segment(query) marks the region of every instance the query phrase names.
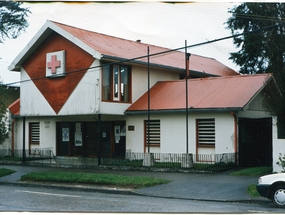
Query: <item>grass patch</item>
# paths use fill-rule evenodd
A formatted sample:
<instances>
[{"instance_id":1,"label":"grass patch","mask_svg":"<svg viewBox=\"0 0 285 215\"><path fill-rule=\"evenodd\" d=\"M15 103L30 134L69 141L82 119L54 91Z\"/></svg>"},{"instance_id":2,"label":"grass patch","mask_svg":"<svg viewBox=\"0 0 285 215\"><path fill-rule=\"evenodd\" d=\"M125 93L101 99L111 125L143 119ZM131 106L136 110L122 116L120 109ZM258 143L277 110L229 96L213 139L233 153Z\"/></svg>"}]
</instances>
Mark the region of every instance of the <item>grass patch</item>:
<instances>
[{"instance_id":1,"label":"grass patch","mask_svg":"<svg viewBox=\"0 0 285 215\"><path fill-rule=\"evenodd\" d=\"M21 181L35 181L46 182L69 183L80 183L85 184L108 185L112 185L120 187L129 187L136 188L147 187L161 184L165 184L171 181L162 179L156 178L146 177L132 176L127 176L108 174L101 174L85 173L63 172L36 172L30 173L25 175L21 177Z\"/></svg>"},{"instance_id":2,"label":"grass patch","mask_svg":"<svg viewBox=\"0 0 285 215\"><path fill-rule=\"evenodd\" d=\"M221 162L220 163L208 164L194 164L194 169L197 170L206 170L214 172L219 172L221 171L230 169L234 167L236 165L232 162L227 163Z\"/></svg>"},{"instance_id":3,"label":"grass patch","mask_svg":"<svg viewBox=\"0 0 285 215\"><path fill-rule=\"evenodd\" d=\"M247 189L247 193L252 197L256 197L260 196L257 190L256 189L256 184L253 184L249 185Z\"/></svg>"},{"instance_id":4,"label":"grass patch","mask_svg":"<svg viewBox=\"0 0 285 215\"><path fill-rule=\"evenodd\" d=\"M261 176L267 174L271 174L272 172L272 168L270 167L253 167L251 168L247 168L232 172L231 175L236 176Z\"/></svg>"},{"instance_id":5,"label":"grass patch","mask_svg":"<svg viewBox=\"0 0 285 215\"><path fill-rule=\"evenodd\" d=\"M16 171L4 168L0 168L0 177L2 177L13 173L16 172Z\"/></svg>"},{"instance_id":6,"label":"grass patch","mask_svg":"<svg viewBox=\"0 0 285 215\"><path fill-rule=\"evenodd\" d=\"M15 157L8 156L0 158L0 160L13 161L20 161L24 160L20 157Z\"/></svg>"},{"instance_id":7,"label":"grass patch","mask_svg":"<svg viewBox=\"0 0 285 215\"><path fill-rule=\"evenodd\" d=\"M131 160L133 161L127 160L123 160L117 159L119 160L114 159L110 159L106 158L108 159L104 159L104 164L115 166L130 166L134 167L139 166L143 166L143 160Z\"/></svg>"},{"instance_id":8,"label":"grass patch","mask_svg":"<svg viewBox=\"0 0 285 215\"><path fill-rule=\"evenodd\" d=\"M270 167L255 167L251 168L247 168L236 171L232 173L231 174L231 175L236 176L260 176L273 173L272 172L272 168ZM247 187L247 193L252 197L256 197L260 196L257 190L256 189L256 184L252 184Z\"/></svg>"},{"instance_id":9,"label":"grass patch","mask_svg":"<svg viewBox=\"0 0 285 215\"><path fill-rule=\"evenodd\" d=\"M232 162L224 163L225 162L221 162L219 163L215 163L211 164L205 163L194 163L194 165L193 169L198 171L201 170L217 172L230 169L234 167L236 165ZM143 165L143 160L123 160L117 159L119 160L113 159L104 159L104 164L108 165L117 166L125 166L138 167L142 167ZM164 162L156 161L152 167L159 168L169 168L182 169L181 167L181 163L179 162Z\"/></svg>"}]
</instances>

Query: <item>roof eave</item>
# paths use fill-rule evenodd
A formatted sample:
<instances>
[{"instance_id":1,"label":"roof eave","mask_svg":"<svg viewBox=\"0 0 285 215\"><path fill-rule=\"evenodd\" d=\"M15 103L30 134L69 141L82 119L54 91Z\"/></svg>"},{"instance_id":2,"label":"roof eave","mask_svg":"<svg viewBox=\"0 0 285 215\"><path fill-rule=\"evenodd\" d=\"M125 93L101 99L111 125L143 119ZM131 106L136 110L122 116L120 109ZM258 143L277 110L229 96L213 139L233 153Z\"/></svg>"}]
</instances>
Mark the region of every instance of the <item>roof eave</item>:
<instances>
[{"instance_id":1,"label":"roof eave","mask_svg":"<svg viewBox=\"0 0 285 215\"><path fill-rule=\"evenodd\" d=\"M243 107L229 107L227 108L190 108L188 109L188 113L192 113L207 112L215 113L218 112L234 112L243 111ZM164 109L160 110L150 110L149 112L152 114L171 113L185 113L186 111L186 109ZM148 113L148 110L136 110L128 111L128 110L123 113L126 115L137 115L144 114Z\"/></svg>"},{"instance_id":2,"label":"roof eave","mask_svg":"<svg viewBox=\"0 0 285 215\"><path fill-rule=\"evenodd\" d=\"M122 63L131 63L139 65L148 66L148 63L146 62L140 61L135 58L133 59L128 59L114 56L102 54L101 57L102 60L110 60ZM184 74L185 73L185 69L159 64L150 63L150 66L153 67L170 70L175 71L179 73ZM191 76L200 77L219 77L219 75L215 75L203 72L196 71L192 70L190 70L190 72Z\"/></svg>"},{"instance_id":3,"label":"roof eave","mask_svg":"<svg viewBox=\"0 0 285 215\"><path fill-rule=\"evenodd\" d=\"M51 23L47 22L46 23L37 33L32 39L17 56L8 67L9 70L12 71L20 71L21 67L21 64L26 60L29 55L33 53L40 44L49 36L53 29L49 28L50 24Z\"/></svg>"},{"instance_id":4,"label":"roof eave","mask_svg":"<svg viewBox=\"0 0 285 215\"><path fill-rule=\"evenodd\" d=\"M275 80L274 79L271 73L269 73L267 78L264 82L263 86L252 96L244 106L244 107L248 107L251 102L255 99L257 95L261 93L261 92L267 85L270 81L271 79Z\"/></svg>"},{"instance_id":5,"label":"roof eave","mask_svg":"<svg viewBox=\"0 0 285 215\"><path fill-rule=\"evenodd\" d=\"M32 39L19 54L12 62L7 68L11 71L20 71L22 63L36 50L39 46L53 31L56 32L84 50L95 58L100 59L102 54L98 52L88 45L68 32L64 30L57 25L51 21L48 20L37 33Z\"/></svg>"}]
</instances>

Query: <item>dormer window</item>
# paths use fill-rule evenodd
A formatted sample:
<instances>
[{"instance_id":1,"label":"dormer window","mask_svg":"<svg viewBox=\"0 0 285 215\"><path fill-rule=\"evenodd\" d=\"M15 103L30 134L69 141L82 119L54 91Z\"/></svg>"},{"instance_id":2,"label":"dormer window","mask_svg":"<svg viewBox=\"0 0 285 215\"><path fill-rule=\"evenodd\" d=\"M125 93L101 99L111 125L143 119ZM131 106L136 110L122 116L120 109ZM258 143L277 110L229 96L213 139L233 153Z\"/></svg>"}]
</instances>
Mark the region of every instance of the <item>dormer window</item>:
<instances>
[{"instance_id":1,"label":"dormer window","mask_svg":"<svg viewBox=\"0 0 285 215\"><path fill-rule=\"evenodd\" d=\"M117 64L113 65L107 64L103 64L102 75L102 100L104 101L125 102L130 102L131 98L130 97L131 86L130 82L131 78L130 79L131 74L131 70L129 66L121 65Z\"/></svg>"}]
</instances>

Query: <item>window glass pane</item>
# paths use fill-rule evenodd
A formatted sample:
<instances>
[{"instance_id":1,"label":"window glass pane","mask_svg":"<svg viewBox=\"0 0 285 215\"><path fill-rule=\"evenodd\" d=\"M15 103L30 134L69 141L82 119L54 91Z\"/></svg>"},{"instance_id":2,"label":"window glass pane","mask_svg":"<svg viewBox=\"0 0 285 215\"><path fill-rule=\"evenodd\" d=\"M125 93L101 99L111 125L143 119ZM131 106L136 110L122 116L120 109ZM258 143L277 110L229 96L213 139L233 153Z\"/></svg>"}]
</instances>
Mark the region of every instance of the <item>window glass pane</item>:
<instances>
[{"instance_id":1,"label":"window glass pane","mask_svg":"<svg viewBox=\"0 0 285 215\"><path fill-rule=\"evenodd\" d=\"M123 66L121 68L121 89L122 101L124 102L128 102L129 100L129 72L127 67Z\"/></svg>"},{"instance_id":2,"label":"window glass pane","mask_svg":"<svg viewBox=\"0 0 285 215\"><path fill-rule=\"evenodd\" d=\"M111 86L110 82L111 78L110 80L110 66L106 65L104 65L103 68L103 75L102 80L103 78L102 85L103 85L102 90L102 99L105 100L110 100L110 84Z\"/></svg>"},{"instance_id":3,"label":"window glass pane","mask_svg":"<svg viewBox=\"0 0 285 215\"><path fill-rule=\"evenodd\" d=\"M119 96L120 89L119 88L119 68L118 66L114 66L113 69L113 94L114 92L113 97L114 101L118 101L120 97Z\"/></svg>"},{"instance_id":4,"label":"window glass pane","mask_svg":"<svg viewBox=\"0 0 285 215\"><path fill-rule=\"evenodd\" d=\"M102 100L109 101L129 102L130 100L130 67L121 65L113 65L113 66L106 64L103 63L102 72Z\"/></svg>"}]
</instances>

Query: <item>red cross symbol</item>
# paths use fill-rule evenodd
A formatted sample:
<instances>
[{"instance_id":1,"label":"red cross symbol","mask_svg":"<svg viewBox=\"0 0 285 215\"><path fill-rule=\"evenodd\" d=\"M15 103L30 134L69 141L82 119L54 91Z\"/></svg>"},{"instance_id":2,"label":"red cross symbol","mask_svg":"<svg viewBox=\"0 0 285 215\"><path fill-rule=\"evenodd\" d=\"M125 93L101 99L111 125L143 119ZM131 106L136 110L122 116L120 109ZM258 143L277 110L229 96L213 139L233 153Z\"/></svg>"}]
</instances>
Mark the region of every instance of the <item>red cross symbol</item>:
<instances>
[{"instance_id":1,"label":"red cross symbol","mask_svg":"<svg viewBox=\"0 0 285 215\"><path fill-rule=\"evenodd\" d=\"M54 74L56 73L56 68L59 67L60 67L61 63L61 62L59 59L57 62L57 57L56 55L52 55L51 58L51 62L48 62L47 65L48 68L51 69L51 73Z\"/></svg>"}]
</instances>

